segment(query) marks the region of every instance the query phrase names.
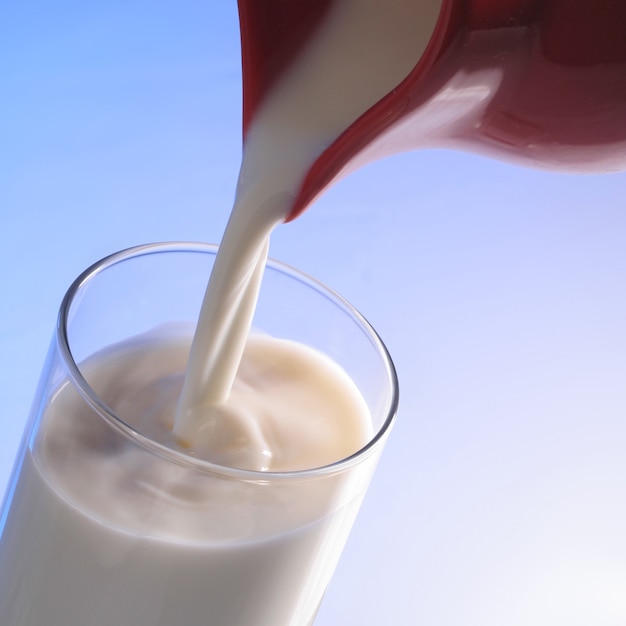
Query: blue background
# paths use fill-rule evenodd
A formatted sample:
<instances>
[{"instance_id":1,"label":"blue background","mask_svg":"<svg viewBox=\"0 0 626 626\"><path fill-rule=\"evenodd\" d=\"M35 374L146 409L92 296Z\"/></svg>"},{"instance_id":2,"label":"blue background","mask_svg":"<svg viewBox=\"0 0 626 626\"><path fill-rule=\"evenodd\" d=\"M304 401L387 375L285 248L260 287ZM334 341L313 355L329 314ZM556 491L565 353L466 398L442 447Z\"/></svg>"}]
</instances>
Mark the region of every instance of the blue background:
<instances>
[{"instance_id":1,"label":"blue background","mask_svg":"<svg viewBox=\"0 0 626 626\"><path fill-rule=\"evenodd\" d=\"M363 169L332 188L295 222L280 227L273 237L271 255L321 279L355 304L378 330L394 356L401 383L400 417L319 617L317 624L488 626L626 624L626 454L626 302L624 283L626 275L626 174L575 176L523 169L469 155L431 150L396 156ZM150 241L193 240L219 242L231 205L240 159L241 92L236 1L25 2L4 2L0 22L0 349L0 494L6 486L65 289L86 266L114 250Z\"/></svg>"}]
</instances>

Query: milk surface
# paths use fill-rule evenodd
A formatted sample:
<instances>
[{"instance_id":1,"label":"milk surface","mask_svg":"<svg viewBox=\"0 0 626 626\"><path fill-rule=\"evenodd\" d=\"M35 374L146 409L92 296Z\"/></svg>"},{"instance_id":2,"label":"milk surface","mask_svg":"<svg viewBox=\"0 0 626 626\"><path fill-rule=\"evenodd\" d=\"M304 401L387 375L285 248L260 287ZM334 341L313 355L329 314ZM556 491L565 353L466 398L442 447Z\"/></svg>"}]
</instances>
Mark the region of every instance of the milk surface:
<instances>
[{"instance_id":1,"label":"milk surface","mask_svg":"<svg viewBox=\"0 0 626 626\"><path fill-rule=\"evenodd\" d=\"M254 625L305 624L312 620L360 503L362 489L342 494L341 479L332 475L321 481L279 481L275 484L233 479L223 466L198 467L163 458L117 434L88 405L68 380L55 393L42 415L37 444L26 452L0 548L0 624L7 625L88 626ZM210 422L229 418L228 438L220 426L217 454L221 463L249 469L284 471L336 460L354 453L371 437L371 420L366 406L348 375L326 357L301 345L264 336L250 336L230 402L203 418L208 427L192 444L178 441L170 429L190 344L168 336L144 337L113 347L81 366L86 378L105 403L134 430L197 459L217 457ZM239 420L253 422L256 438L246 439L250 426L238 431Z\"/></svg>"}]
</instances>

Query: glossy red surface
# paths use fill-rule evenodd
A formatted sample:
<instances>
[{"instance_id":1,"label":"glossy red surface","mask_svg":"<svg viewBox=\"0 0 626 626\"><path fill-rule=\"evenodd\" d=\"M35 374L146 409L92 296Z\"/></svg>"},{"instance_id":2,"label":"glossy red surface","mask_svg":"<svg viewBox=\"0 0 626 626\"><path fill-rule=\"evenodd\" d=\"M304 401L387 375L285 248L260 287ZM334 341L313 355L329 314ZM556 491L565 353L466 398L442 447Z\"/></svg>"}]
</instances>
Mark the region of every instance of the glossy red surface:
<instances>
[{"instance_id":1,"label":"glossy red surface","mask_svg":"<svg viewBox=\"0 0 626 626\"><path fill-rule=\"evenodd\" d=\"M441 12L429 45L409 76L393 91L368 110L319 156L305 177L288 219L294 219L332 181L362 164L396 152L425 147L446 147L471 151L532 166L575 171L609 171L626 169L626 2L622 0L443 0ZM332 0L282 0L239 0L241 26L244 93L244 132L268 89L293 58L327 11Z\"/></svg>"}]
</instances>

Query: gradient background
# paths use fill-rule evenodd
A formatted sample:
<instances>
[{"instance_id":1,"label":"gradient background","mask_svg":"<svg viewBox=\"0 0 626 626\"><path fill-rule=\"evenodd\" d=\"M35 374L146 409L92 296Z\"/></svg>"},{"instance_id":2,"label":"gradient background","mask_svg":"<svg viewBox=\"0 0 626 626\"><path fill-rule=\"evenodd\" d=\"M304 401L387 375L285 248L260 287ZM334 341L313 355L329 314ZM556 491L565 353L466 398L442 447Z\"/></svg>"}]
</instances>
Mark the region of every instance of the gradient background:
<instances>
[{"instance_id":1,"label":"gradient background","mask_svg":"<svg viewBox=\"0 0 626 626\"><path fill-rule=\"evenodd\" d=\"M331 189L297 221L277 229L270 254L321 279L355 304L378 330L394 356L401 384L401 415L320 614L317 624L476 626L614 626L626 624L626 244L626 175L573 176L526 170L472 156L442 151L425 151L398 156L365 168ZM240 79L238 26L235 0L216 2L140 0L101 3L24 1L3 3L0 20L0 385L0 493L5 490L65 288L87 265L120 248L157 240L219 241L230 209L240 158Z\"/></svg>"}]
</instances>

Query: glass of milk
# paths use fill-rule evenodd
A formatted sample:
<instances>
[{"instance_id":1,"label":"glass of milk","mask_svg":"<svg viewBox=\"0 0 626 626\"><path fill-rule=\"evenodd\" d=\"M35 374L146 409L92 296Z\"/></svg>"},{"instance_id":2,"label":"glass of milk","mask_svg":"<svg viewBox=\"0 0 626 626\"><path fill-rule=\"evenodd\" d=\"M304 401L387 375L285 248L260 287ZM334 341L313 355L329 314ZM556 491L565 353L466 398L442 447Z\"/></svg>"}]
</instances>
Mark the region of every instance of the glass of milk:
<instances>
[{"instance_id":1,"label":"glass of milk","mask_svg":"<svg viewBox=\"0 0 626 626\"><path fill-rule=\"evenodd\" d=\"M0 519L0 623L4 626L111 626L172 626L275 626L312 623L352 525L396 414L397 382L393 365L382 342L363 317L338 295L303 274L275 262L268 262L253 323L255 333L293 341L314 349L358 390L367 415L367 440L346 457L309 468L287 471L250 470L213 462L172 435L172 421L194 327L217 249L210 245L173 243L142 246L111 255L86 270L71 286L61 306L59 319ZM315 427L305 437L317 436Z\"/></svg>"}]
</instances>

